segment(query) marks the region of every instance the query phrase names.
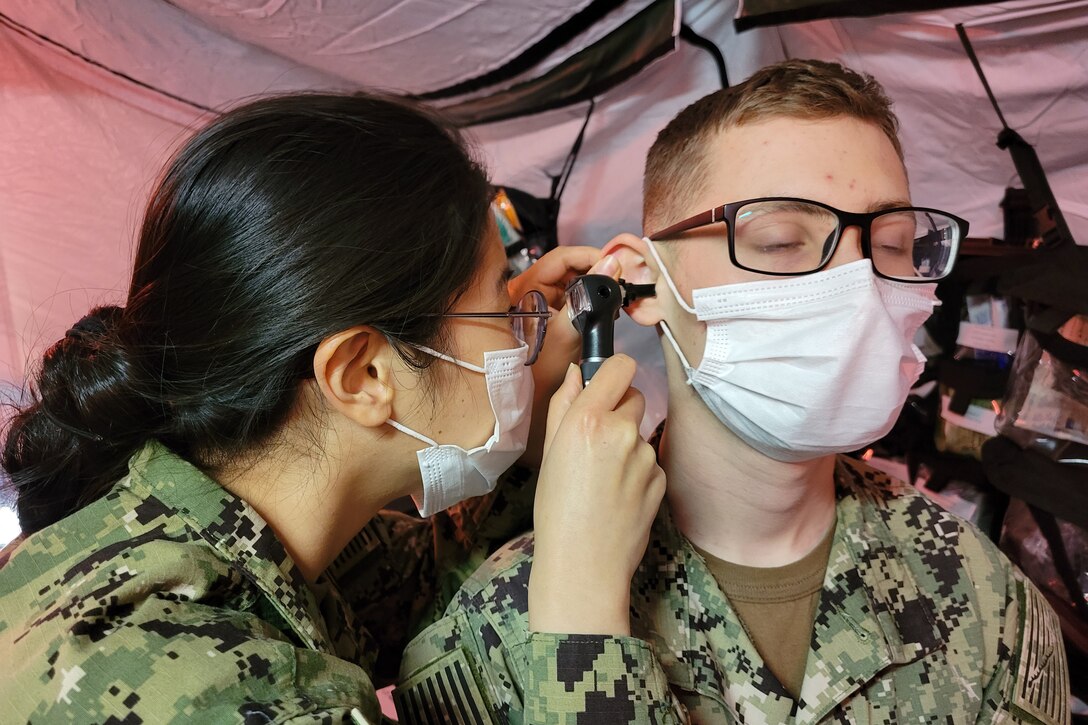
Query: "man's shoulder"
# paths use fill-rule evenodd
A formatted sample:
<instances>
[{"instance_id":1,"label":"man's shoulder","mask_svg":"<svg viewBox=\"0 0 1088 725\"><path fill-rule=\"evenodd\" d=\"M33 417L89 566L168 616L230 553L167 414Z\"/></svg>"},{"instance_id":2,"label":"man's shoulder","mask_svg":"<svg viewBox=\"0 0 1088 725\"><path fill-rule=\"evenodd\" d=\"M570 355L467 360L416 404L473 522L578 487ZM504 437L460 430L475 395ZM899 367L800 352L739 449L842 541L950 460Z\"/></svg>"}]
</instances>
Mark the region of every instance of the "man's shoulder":
<instances>
[{"instance_id":1,"label":"man's shoulder","mask_svg":"<svg viewBox=\"0 0 1088 725\"><path fill-rule=\"evenodd\" d=\"M840 524L845 520L849 531L844 533L857 553L857 566L877 569L869 580L892 612L908 591L915 590L944 638L957 640L956 648L947 648L947 657L971 658L966 667L977 667L990 678L987 697L1015 715L1011 722L1063 722L1068 684L1058 619L1034 585L1008 560L995 543L973 525L946 510L914 488L858 461L839 457Z\"/></svg>"},{"instance_id":2,"label":"man's shoulder","mask_svg":"<svg viewBox=\"0 0 1088 725\"><path fill-rule=\"evenodd\" d=\"M914 487L860 461L840 455L837 476L840 509L853 509L856 521L875 524L875 530L884 532L893 539L884 543L897 545L907 554L931 555L940 552L959 557L969 554L976 559L970 563L1007 569L1011 566L992 541L974 525L946 509Z\"/></svg>"},{"instance_id":3,"label":"man's shoulder","mask_svg":"<svg viewBox=\"0 0 1088 725\"><path fill-rule=\"evenodd\" d=\"M848 529L844 534L862 554L862 558L885 562L890 559L905 567L914 586L934 603L936 617L962 623L964 603L970 601L975 621L993 634L990 641L1018 623L1006 621L1006 614L1015 600L1034 595L1034 587L989 538L971 523L948 511L913 487L861 462L840 456L839 481L840 523L845 523ZM888 564L883 564L881 577L890 577Z\"/></svg>"},{"instance_id":4,"label":"man's shoulder","mask_svg":"<svg viewBox=\"0 0 1088 725\"><path fill-rule=\"evenodd\" d=\"M447 608L444 615L415 638L405 652L404 662L424 662L449 650L451 645L473 639L486 649L499 646L502 642L521 637L527 631L528 613L528 584L532 561L535 538L531 531L513 539L495 552L465 581Z\"/></svg>"}]
</instances>

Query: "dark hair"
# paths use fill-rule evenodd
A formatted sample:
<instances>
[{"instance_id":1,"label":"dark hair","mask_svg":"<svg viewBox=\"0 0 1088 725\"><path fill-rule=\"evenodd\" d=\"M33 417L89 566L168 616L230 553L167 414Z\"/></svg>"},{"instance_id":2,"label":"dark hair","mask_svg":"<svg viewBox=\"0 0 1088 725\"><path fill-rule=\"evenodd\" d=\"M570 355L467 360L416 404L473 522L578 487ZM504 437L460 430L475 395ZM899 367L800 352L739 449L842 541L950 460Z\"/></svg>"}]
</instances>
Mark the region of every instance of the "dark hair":
<instances>
[{"instance_id":1,"label":"dark hair","mask_svg":"<svg viewBox=\"0 0 1088 725\"><path fill-rule=\"evenodd\" d=\"M742 83L707 95L684 108L659 134L648 152L644 176L643 211L644 228L648 233L677 221L679 203L699 192L709 167L705 152L709 140L725 129L771 118L785 117L811 120L851 117L872 123L883 131L902 160L903 154L898 134L898 121L891 108L891 102L880 83L870 75L856 72L837 63L814 60L791 59L762 68Z\"/></svg>"},{"instance_id":2,"label":"dark hair","mask_svg":"<svg viewBox=\"0 0 1088 725\"><path fill-rule=\"evenodd\" d=\"M104 494L127 470L127 461L148 439L157 439L201 468L213 469L269 439L285 422L318 343L328 335L358 324L370 324L387 335L405 359L422 369L431 359L408 346L440 342L442 319L429 314L446 310L468 287L478 266L487 222L490 188L485 171L471 157L457 131L432 114L397 100L374 95L301 94L258 100L228 112L195 135L174 158L150 200L142 227L126 306L96 308L45 353L29 403L12 417L0 460L15 489L21 526L29 533L53 523Z\"/></svg>"}]
</instances>

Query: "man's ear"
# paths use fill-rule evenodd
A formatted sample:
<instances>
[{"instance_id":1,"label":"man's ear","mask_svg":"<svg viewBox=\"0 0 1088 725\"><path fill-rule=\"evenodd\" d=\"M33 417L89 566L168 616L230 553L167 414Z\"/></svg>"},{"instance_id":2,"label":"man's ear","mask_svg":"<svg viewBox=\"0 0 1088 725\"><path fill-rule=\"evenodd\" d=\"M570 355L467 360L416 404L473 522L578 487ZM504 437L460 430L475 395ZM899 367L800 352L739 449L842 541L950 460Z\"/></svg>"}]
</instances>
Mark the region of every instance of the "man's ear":
<instances>
[{"instance_id":1,"label":"man's ear","mask_svg":"<svg viewBox=\"0 0 1088 725\"><path fill-rule=\"evenodd\" d=\"M372 327L356 326L329 336L320 343L314 356L314 375L321 393L333 408L358 424L368 427L376 427L385 423L392 414L392 403L394 395L392 362L395 352L384 336Z\"/></svg>"},{"instance_id":2,"label":"man's ear","mask_svg":"<svg viewBox=\"0 0 1088 725\"><path fill-rule=\"evenodd\" d=\"M615 237L603 246L602 253L614 256L620 264L623 279L627 282L641 284L657 284L660 278L659 270L647 248L647 241L630 233L624 233ZM663 308L657 296L638 299L625 308L629 316L637 323L644 326L654 326L664 318ZM658 285L658 296L662 291L662 286Z\"/></svg>"}]
</instances>

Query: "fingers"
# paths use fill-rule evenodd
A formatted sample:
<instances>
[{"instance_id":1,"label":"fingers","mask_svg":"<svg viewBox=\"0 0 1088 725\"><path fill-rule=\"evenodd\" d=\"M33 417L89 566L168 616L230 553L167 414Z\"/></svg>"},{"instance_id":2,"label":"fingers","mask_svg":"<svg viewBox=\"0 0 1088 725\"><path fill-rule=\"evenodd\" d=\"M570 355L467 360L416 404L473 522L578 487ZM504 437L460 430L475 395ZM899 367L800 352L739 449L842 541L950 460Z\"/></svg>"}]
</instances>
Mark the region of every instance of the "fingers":
<instances>
[{"instance_id":1,"label":"fingers","mask_svg":"<svg viewBox=\"0 0 1088 725\"><path fill-rule=\"evenodd\" d=\"M645 398L641 392L635 388L629 388L627 392L620 401L615 410L634 422L637 427L640 424L645 413L646 405Z\"/></svg>"},{"instance_id":2,"label":"fingers","mask_svg":"<svg viewBox=\"0 0 1088 725\"><path fill-rule=\"evenodd\" d=\"M592 381L573 402L570 407L601 411L613 411L624 397L630 387L637 369L635 361L627 355L617 354L606 360L593 377Z\"/></svg>"},{"instance_id":3,"label":"fingers","mask_svg":"<svg viewBox=\"0 0 1088 725\"><path fill-rule=\"evenodd\" d=\"M536 261L531 268L536 283L543 285L553 285L561 283L569 272L574 272L580 274L588 270L601 259L601 250L595 247L583 246L563 246L549 252Z\"/></svg>"},{"instance_id":4,"label":"fingers","mask_svg":"<svg viewBox=\"0 0 1088 725\"><path fill-rule=\"evenodd\" d=\"M571 406L582 390L582 378L580 370L577 365L571 363L568 367L564 380L556 392L552 397L548 411L544 449L544 455L546 456L557 429Z\"/></svg>"},{"instance_id":5,"label":"fingers","mask_svg":"<svg viewBox=\"0 0 1088 725\"><path fill-rule=\"evenodd\" d=\"M610 255L604 259L612 259L604 262L599 248L584 246L564 246L550 251L534 263L527 271L510 281L508 289L511 299L516 301L530 289L537 289L544 293L551 308L560 308L563 303L563 291L570 280L579 275L588 273L605 274L617 279L619 275L619 263Z\"/></svg>"},{"instance_id":6,"label":"fingers","mask_svg":"<svg viewBox=\"0 0 1088 725\"><path fill-rule=\"evenodd\" d=\"M618 259L611 255L605 255L588 270L587 274L600 274L609 276L614 279L618 279L621 273L621 268Z\"/></svg>"}]
</instances>

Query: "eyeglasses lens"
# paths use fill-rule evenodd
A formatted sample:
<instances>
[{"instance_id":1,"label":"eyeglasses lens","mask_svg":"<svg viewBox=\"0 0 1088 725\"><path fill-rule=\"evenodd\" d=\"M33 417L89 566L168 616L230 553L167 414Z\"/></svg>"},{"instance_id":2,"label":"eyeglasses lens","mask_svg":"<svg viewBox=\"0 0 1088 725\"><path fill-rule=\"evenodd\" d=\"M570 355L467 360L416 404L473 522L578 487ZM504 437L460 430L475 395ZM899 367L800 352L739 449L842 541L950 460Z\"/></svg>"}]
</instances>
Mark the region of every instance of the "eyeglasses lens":
<instances>
[{"instance_id":1,"label":"eyeglasses lens","mask_svg":"<svg viewBox=\"0 0 1088 725\"><path fill-rule=\"evenodd\" d=\"M761 201L743 206L737 211L734 232L734 254L738 265L759 272L778 274L802 274L817 270L829 261L840 233L838 216L832 211L817 205L794 201ZM870 229L872 262L875 269L885 276L908 280L941 278L946 274L954 257L960 229L954 219L939 213L917 210L889 212L873 218Z\"/></svg>"},{"instance_id":2,"label":"eyeglasses lens","mask_svg":"<svg viewBox=\"0 0 1088 725\"><path fill-rule=\"evenodd\" d=\"M760 272L783 274L799 274L813 271L821 267L831 254L838 227L838 217L832 212L819 206L793 201L762 201L743 206L737 211L734 232L734 252L738 265Z\"/></svg>"},{"instance_id":3,"label":"eyeglasses lens","mask_svg":"<svg viewBox=\"0 0 1088 725\"><path fill-rule=\"evenodd\" d=\"M532 316L512 318L515 334L519 340L528 346L527 364L530 364L535 361L541 346L543 335L543 318ZM539 313L547 311L547 303L543 295L535 291L531 291L522 297L515 309L518 313Z\"/></svg>"},{"instance_id":4,"label":"eyeglasses lens","mask_svg":"<svg viewBox=\"0 0 1088 725\"><path fill-rule=\"evenodd\" d=\"M939 279L949 271L959 240L959 226L954 219L939 213L917 210L888 213L874 219L871 226L870 239L874 268L886 276L907 280L920 279Z\"/></svg>"}]
</instances>

